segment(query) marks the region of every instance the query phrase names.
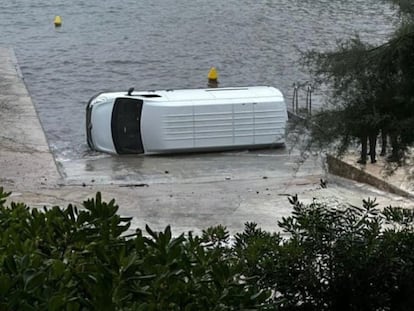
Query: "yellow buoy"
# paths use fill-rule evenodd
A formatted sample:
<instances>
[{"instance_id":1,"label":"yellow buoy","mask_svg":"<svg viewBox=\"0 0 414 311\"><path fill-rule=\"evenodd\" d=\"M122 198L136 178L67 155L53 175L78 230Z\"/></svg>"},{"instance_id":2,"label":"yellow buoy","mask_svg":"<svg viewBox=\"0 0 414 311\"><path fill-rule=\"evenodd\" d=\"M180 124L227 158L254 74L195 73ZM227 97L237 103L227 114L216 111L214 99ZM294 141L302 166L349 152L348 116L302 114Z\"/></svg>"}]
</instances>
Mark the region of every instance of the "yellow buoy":
<instances>
[{"instance_id":1,"label":"yellow buoy","mask_svg":"<svg viewBox=\"0 0 414 311\"><path fill-rule=\"evenodd\" d=\"M54 21L55 28L56 27L60 27L62 24L62 20L60 16L55 16Z\"/></svg>"},{"instance_id":2,"label":"yellow buoy","mask_svg":"<svg viewBox=\"0 0 414 311\"><path fill-rule=\"evenodd\" d=\"M218 78L218 74L217 71L215 67L211 67L211 68L208 74L208 79L215 80L219 79Z\"/></svg>"},{"instance_id":3,"label":"yellow buoy","mask_svg":"<svg viewBox=\"0 0 414 311\"><path fill-rule=\"evenodd\" d=\"M217 71L215 67L211 67L211 68L208 74L208 87L218 87L218 75Z\"/></svg>"}]
</instances>

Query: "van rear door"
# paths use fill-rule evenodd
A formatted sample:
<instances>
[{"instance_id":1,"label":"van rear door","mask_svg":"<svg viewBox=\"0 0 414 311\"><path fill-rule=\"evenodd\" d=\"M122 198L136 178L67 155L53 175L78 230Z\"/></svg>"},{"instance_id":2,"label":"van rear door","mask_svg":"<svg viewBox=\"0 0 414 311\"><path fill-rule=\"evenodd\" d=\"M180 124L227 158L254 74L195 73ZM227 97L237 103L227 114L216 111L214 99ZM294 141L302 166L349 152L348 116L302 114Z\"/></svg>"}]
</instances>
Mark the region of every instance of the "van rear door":
<instances>
[{"instance_id":1,"label":"van rear door","mask_svg":"<svg viewBox=\"0 0 414 311\"><path fill-rule=\"evenodd\" d=\"M144 153L144 151L141 136L141 119L143 100L128 98L117 98L114 103L111 122L112 136L115 148L118 154L135 154Z\"/></svg>"}]
</instances>

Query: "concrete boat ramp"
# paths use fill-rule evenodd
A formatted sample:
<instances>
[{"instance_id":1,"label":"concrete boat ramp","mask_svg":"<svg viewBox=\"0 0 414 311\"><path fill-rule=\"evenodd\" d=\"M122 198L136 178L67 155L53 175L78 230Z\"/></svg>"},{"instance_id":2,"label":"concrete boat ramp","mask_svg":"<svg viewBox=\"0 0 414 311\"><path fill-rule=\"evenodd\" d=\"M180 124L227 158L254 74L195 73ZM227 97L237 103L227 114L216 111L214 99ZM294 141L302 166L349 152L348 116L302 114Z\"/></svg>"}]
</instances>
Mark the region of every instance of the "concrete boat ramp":
<instances>
[{"instance_id":1,"label":"concrete boat ramp","mask_svg":"<svg viewBox=\"0 0 414 311\"><path fill-rule=\"evenodd\" d=\"M190 231L199 232L209 226L224 224L232 234L243 230L245 222L255 222L265 230L277 231L277 221L290 214L292 209L287 200L288 195L297 194L302 201L307 202L314 200L327 201L333 204L339 203L360 205L363 199L376 197L381 206L412 206L411 191L406 185L401 193L395 194L361 183L328 174L318 154L310 156L301 164L301 156L289 144L284 148L265 150L162 156L124 156L92 155L76 161L56 161L48 146L42 127L18 66L12 49L0 48L0 187L12 192L10 200L23 202L32 207L52 206L56 205L65 206L70 203L80 206L84 200L95 196L99 190L107 201L114 198L120 207L119 213L125 216L133 216L133 226L142 228L147 224L155 230L162 230L169 224L175 234ZM401 189L401 180L385 180L378 169L375 176L387 184L394 183ZM325 189L320 186L321 177L329 182ZM348 164L353 166L353 157L347 157ZM352 166L362 173L361 168Z\"/></svg>"}]
</instances>

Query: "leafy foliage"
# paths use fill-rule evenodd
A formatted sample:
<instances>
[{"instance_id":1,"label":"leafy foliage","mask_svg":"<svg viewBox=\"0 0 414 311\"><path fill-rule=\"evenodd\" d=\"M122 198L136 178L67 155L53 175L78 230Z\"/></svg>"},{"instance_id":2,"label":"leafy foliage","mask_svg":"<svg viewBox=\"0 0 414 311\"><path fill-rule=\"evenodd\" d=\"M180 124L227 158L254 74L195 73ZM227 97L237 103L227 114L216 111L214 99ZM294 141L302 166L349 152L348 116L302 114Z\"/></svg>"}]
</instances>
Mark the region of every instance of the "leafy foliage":
<instances>
[{"instance_id":1,"label":"leafy foliage","mask_svg":"<svg viewBox=\"0 0 414 311\"><path fill-rule=\"evenodd\" d=\"M102 200L99 192L94 199L85 201L81 210L71 205L63 209L56 207L40 211L19 203L6 204L7 193L0 187L0 310L256 310L412 310L414 303L412 294L414 287L414 212L407 209L388 207L380 211L375 200L364 200L362 206L331 206L315 200L309 204L303 204L296 195L288 198L293 210L291 216L283 218L279 223L282 233L263 232L255 223L246 223L244 231L231 238L224 226L205 229L200 237L191 233L174 236L169 226L159 233L146 226L145 233L138 229L133 232L129 229L131 218L118 216L118 207L112 199L108 204Z\"/></svg>"},{"instance_id":2,"label":"leafy foliage","mask_svg":"<svg viewBox=\"0 0 414 311\"><path fill-rule=\"evenodd\" d=\"M82 210L70 205L64 209L57 207L40 211L19 203L12 203L8 208L5 204L8 194L0 190L0 310L7 310L159 310L228 310L251 309L264 302L268 294L260 290L256 284L245 279L235 268L228 248L223 245L228 242L228 234L223 227L209 228L201 238L192 235L173 237L169 226L162 232L154 232L147 226L145 236L139 229L131 235L127 233L131 219L117 215L118 207L113 200L108 203L102 201L100 192L92 199L84 202Z\"/></svg>"},{"instance_id":3,"label":"leafy foliage","mask_svg":"<svg viewBox=\"0 0 414 311\"><path fill-rule=\"evenodd\" d=\"M381 130L389 136L392 148L392 152L389 160L399 162L406 154L408 149L414 142L414 92L412 86L412 82L414 78L414 24L412 19L414 11L412 1L391 0L399 9L402 17L400 24L395 32L389 40L381 45L375 46L362 41L358 36L339 43L333 51L309 51L304 55L303 62L311 71L316 83L323 85L329 90L329 98L327 107L316 113L307 124L310 124L313 143L317 143L319 148L330 148L333 142L337 142L335 149L340 154L355 142L364 137L375 135Z\"/></svg>"}]
</instances>

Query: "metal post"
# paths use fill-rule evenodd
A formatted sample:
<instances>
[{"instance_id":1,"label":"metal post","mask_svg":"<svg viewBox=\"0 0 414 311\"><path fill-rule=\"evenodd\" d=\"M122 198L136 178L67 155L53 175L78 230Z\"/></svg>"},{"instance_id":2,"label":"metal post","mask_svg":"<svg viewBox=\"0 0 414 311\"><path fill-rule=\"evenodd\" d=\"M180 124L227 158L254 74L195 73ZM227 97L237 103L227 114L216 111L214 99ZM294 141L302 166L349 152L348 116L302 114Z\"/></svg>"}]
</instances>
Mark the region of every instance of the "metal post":
<instances>
[{"instance_id":1,"label":"metal post","mask_svg":"<svg viewBox=\"0 0 414 311\"><path fill-rule=\"evenodd\" d=\"M307 91L307 108L309 115L311 115L312 105L312 93L313 89L311 84L309 83L308 82Z\"/></svg>"},{"instance_id":2,"label":"metal post","mask_svg":"<svg viewBox=\"0 0 414 311\"><path fill-rule=\"evenodd\" d=\"M297 83L294 83L293 86L294 90L293 92L292 105L292 109L294 113L297 113L298 111L298 87Z\"/></svg>"}]
</instances>

